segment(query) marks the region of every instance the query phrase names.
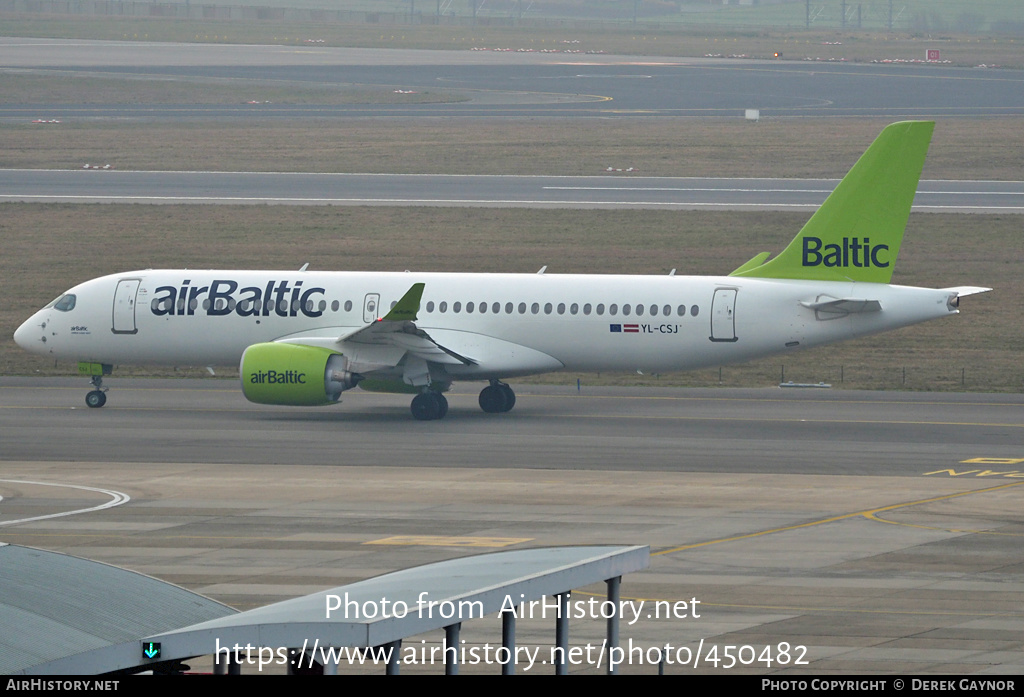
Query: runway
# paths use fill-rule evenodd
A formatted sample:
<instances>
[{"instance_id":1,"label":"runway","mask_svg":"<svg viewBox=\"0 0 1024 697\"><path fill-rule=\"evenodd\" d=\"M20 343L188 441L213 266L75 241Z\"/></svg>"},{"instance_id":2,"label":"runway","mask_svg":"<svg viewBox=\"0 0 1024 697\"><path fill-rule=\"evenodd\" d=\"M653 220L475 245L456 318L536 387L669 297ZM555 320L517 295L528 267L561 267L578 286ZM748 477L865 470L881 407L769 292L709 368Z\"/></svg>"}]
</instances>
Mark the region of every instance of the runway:
<instances>
[{"instance_id":1,"label":"runway","mask_svg":"<svg viewBox=\"0 0 1024 697\"><path fill-rule=\"evenodd\" d=\"M304 85L321 92L355 87L441 92L465 99L456 103L391 105L369 104L85 104L81 105L7 104L0 106L0 121L36 118L166 120L375 118L556 118L741 117L747 109L759 109L762 117L874 116L895 119L1024 114L1024 71L967 69L935 66L841 64L744 60L472 51L419 51L270 46L184 45L137 42L69 41L41 39L0 39L0 68L56 74L156 80L181 80L219 85L279 85Z\"/></svg>"},{"instance_id":2,"label":"runway","mask_svg":"<svg viewBox=\"0 0 1024 697\"><path fill-rule=\"evenodd\" d=\"M109 405L100 411L84 408L85 382L9 378L2 381L4 459L300 465L314 462L328 466L516 468L611 470L632 466L647 471L916 476L973 458L1023 458L1020 447L1024 433L1021 395L973 395L805 390L666 390L627 388L521 386L516 409L506 418L483 414L476 402L480 385L458 382L449 397L450 415L441 422L415 423L408 412L409 396L347 391L340 406L308 409L283 409L246 403L235 380L107 380Z\"/></svg>"},{"instance_id":3,"label":"runway","mask_svg":"<svg viewBox=\"0 0 1024 697\"><path fill-rule=\"evenodd\" d=\"M623 630L623 639L647 646L706 646L806 647L806 665L703 666L696 672L887 673L1016 674L1024 667L1019 634L1024 596L1021 500L1022 396L763 390L668 390L519 386L517 409L496 419L477 410L474 390L456 388L444 422L414 422L404 397L353 393L340 408L286 411L246 404L230 381L111 381L111 399L103 410L85 409L83 380L0 379L3 479L44 481L116 489L132 500L116 508L4 527L3 541L63 551L143 571L245 609L415 564L512 546L606 543L651 544L652 568L624 579L623 598L700 600L701 618L643 619ZM0 482L0 521L102 504L108 495ZM550 643L551 621L519 621L520 643ZM602 622L585 620L571 623L571 644L600 643ZM466 641L496 640L493 621L465 624ZM651 674L657 668L641 661L623 672ZM594 665L578 665L573 672L600 673ZM670 674L695 670L669 666Z\"/></svg>"},{"instance_id":4,"label":"runway","mask_svg":"<svg viewBox=\"0 0 1024 697\"><path fill-rule=\"evenodd\" d=\"M161 172L73 170L20 170L0 169L0 201L94 203L335 205L416 205L421 206L637 209L785 210L818 208L839 181L835 180L719 178L643 177L629 172L603 177L506 176L224 172ZM1024 182L968 181L926 181L921 181L913 209L919 211L973 213L1024 213Z\"/></svg>"}]
</instances>

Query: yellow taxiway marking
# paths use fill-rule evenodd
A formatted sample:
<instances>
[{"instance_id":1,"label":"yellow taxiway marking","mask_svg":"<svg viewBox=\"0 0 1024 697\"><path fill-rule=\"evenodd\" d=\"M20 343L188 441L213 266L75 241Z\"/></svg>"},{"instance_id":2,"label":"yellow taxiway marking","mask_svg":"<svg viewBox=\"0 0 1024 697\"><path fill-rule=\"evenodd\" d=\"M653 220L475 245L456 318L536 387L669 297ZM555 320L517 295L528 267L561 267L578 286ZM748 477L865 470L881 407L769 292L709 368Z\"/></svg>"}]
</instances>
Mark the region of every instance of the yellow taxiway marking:
<instances>
[{"instance_id":1,"label":"yellow taxiway marking","mask_svg":"<svg viewBox=\"0 0 1024 697\"><path fill-rule=\"evenodd\" d=\"M1024 482L1015 482L987 488L949 494L844 514L806 523L792 525L692 544L679 546L651 553L651 556L664 555L713 545L750 539L768 535L813 527L824 524L859 517L878 522L888 522L877 517L879 513L981 493L986 493L1022 485Z\"/></svg>"},{"instance_id":2,"label":"yellow taxiway marking","mask_svg":"<svg viewBox=\"0 0 1024 697\"><path fill-rule=\"evenodd\" d=\"M966 463L977 464L1009 465L1024 463L1024 458L1005 458L983 457L978 457L960 461L961 464L968 464Z\"/></svg>"},{"instance_id":3,"label":"yellow taxiway marking","mask_svg":"<svg viewBox=\"0 0 1024 697\"><path fill-rule=\"evenodd\" d=\"M476 537L469 537L414 535L399 535L361 543L367 545L395 545L418 546L445 546L468 547L505 547L530 541L535 538Z\"/></svg>"}]
</instances>

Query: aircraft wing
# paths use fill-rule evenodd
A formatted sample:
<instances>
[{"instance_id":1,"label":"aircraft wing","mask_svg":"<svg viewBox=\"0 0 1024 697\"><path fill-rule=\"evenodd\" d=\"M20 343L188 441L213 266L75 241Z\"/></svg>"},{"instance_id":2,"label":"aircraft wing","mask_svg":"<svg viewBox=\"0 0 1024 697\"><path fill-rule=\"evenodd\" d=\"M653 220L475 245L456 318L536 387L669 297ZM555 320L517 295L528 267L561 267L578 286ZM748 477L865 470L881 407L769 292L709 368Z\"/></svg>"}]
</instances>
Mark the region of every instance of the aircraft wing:
<instances>
[{"instance_id":1,"label":"aircraft wing","mask_svg":"<svg viewBox=\"0 0 1024 697\"><path fill-rule=\"evenodd\" d=\"M410 289L385 316L368 325L343 335L337 338L337 344L357 345L364 349L371 346L390 347L401 349L405 352L429 362L448 364L474 365L478 362L473 359L462 355L436 341L425 331L416 326L417 313L425 284L416 282Z\"/></svg>"}]
</instances>

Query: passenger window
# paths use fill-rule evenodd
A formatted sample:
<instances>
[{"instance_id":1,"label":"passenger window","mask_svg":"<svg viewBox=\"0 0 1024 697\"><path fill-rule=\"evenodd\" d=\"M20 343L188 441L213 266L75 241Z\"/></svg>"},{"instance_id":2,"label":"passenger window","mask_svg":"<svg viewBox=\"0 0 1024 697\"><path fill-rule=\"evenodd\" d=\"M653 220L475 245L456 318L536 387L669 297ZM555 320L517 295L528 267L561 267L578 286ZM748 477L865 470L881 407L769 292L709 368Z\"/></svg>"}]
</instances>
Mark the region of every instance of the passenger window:
<instances>
[{"instance_id":1,"label":"passenger window","mask_svg":"<svg viewBox=\"0 0 1024 697\"><path fill-rule=\"evenodd\" d=\"M513 303L509 302L505 304L505 313L508 314L512 314L513 310Z\"/></svg>"},{"instance_id":2,"label":"passenger window","mask_svg":"<svg viewBox=\"0 0 1024 697\"><path fill-rule=\"evenodd\" d=\"M544 312L546 315L550 315L553 311L553 307L551 303L546 303L544 307Z\"/></svg>"},{"instance_id":3,"label":"passenger window","mask_svg":"<svg viewBox=\"0 0 1024 697\"><path fill-rule=\"evenodd\" d=\"M353 304L351 300L346 300L344 304L344 309L346 312L350 312L352 310Z\"/></svg>"},{"instance_id":4,"label":"passenger window","mask_svg":"<svg viewBox=\"0 0 1024 697\"><path fill-rule=\"evenodd\" d=\"M525 314L527 309L526 303L522 302L518 304L518 310L519 314Z\"/></svg>"},{"instance_id":5,"label":"passenger window","mask_svg":"<svg viewBox=\"0 0 1024 697\"><path fill-rule=\"evenodd\" d=\"M454 301L452 308L454 313L459 313L461 310L461 302L456 301L455 303Z\"/></svg>"},{"instance_id":6,"label":"passenger window","mask_svg":"<svg viewBox=\"0 0 1024 697\"><path fill-rule=\"evenodd\" d=\"M604 314L604 310L605 310L604 304L599 303L596 307L596 311L597 315L601 316Z\"/></svg>"},{"instance_id":7,"label":"passenger window","mask_svg":"<svg viewBox=\"0 0 1024 697\"><path fill-rule=\"evenodd\" d=\"M630 315L631 311L631 307L629 304L625 304L622 308L622 312L624 316L626 316Z\"/></svg>"},{"instance_id":8,"label":"passenger window","mask_svg":"<svg viewBox=\"0 0 1024 697\"><path fill-rule=\"evenodd\" d=\"M576 315L578 313L579 307L577 303L573 303L570 307L570 312L572 315Z\"/></svg>"},{"instance_id":9,"label":"passenger window","mask_svg":"<svg viewBox=\"0 0 1024 697\"><path fill-rule=\"evenodd\" d=\"M644 307L641 303L636 306L636 313L638 316L642 316L644 312Z\"/></svg>"},{"instance_id":10,"label":"passenger window","mask_svg":"<svg viewBox=\"0 0 1024 697\"><path fill-rule=\"evenodd\" d=\"M566 307L564 303L559 303L557 307L557 313L560 315L564 314L565 312Z\"/></svg>"},{"instance_id":11,"label":"passenger window","mask_svg":"<svg viewBox=\"0 0 1024 697\"><path fill-rule=\"evenodd\" d=\"M336 300L332 301L331 306L332 312L337 312L339 309L339 301ZM250 304L252 304L252 301L250 301Z\"/></svg>"},{"instance_id":12,"label":"passenger window","mask_svg":"<svg viewBox=\"0 0 1024 697\"><path fill-rule=\"evenodd\" d=\"M432 313L434 310L435 305L433 301L428 301L426 305L426 309L428 313Z\"/></svg>"},{"instance_id":13,"label":"passenger window","mask_svg":"<svg viewBox=\"0 0 1024 697\"><path fill-rule=\"evenodd\" d=\"M466 305L466 312L469 313L473 313L474 307L475 306L473 302L468 302Z\"/></svg>"},{"instance_id":14,"label":"passenger window","mask_svg":"<svg viewBox=\"0 0 1024 697\"><path fill-rule=\"evenodd\" d=\"M617 314L617 304L611 304L609 307L609 314L613 316Z\"/></svg>"},{"instance_id":15,"label":"passenger window","mask_svg":"<svg viewBox=\"0 0 1024 697\"><path fill-rule=\"evenodd\" d=\"M588 303L583 305L583 314L586 315L590 315L591 313L591 304Z\"/></svg>"},{"instance_id":16,"label":"passenger window","mask_svg":"<svg viewBox=\"0 0 1024 697\"><path fill-rule=\"evenodd\" d=\"M677 309L677 314L681 317L685 317L686 315L686 306L684 305L679 305Z\"/></svg>"},{"instance_id":17,"label":"passenger window","mask_svg":"<svg viewBox=\"0 0 1024 697\"><path fill-rule=\"evenodd\" d=\"M696 304L691 307L691 314L693 317L697 317L699 312L699 308Z\"/></svg>"},{"instance_id":18,"label":"passenger window","mask_svg":"<svg viewBox=\"0 0 1024 697\"><path fill-rule=\"evenodd\" d=\"M532 304L531 309L531 313L534 314L538 314L540 309L539 303L534 303Z\"/></svg>"},{"instance_id":19,"label":"passenger window","mask_svg":"<svg viewBox=\"0 0 1024 697\"><path fill-rule=\"evenodd\" d=\"M663 308L663 314L668 317L671 313L671 309L670 305L665 305Z\"/></svg>"},{"instance_id":20,"label":"passenger window","mask_svg":"<svg viewBox=\"0 0 1024 697\"><path fill-rule=\"evenodd\" d=\"M447 311L447 302L445 301L441 301L438 306L438 308L439 312L444 313Z\"/></svg>"}]
</instances>

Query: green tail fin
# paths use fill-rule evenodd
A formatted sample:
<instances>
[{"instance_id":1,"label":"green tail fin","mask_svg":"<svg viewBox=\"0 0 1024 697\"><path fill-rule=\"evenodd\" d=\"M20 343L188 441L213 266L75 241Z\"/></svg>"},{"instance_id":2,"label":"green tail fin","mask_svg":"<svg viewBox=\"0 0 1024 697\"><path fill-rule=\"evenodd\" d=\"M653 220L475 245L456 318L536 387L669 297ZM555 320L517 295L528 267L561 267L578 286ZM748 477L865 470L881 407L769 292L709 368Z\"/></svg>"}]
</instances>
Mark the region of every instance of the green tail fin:
<instances>
[{"instance_id":1,"label":"green tail fin","mask_svg":"<svg viewBox=\"0 0 1024 697\"><path fill-rule=\"evenodd\" d=\"M934 127L934 122L909 121L892 124L886 127L786 248L775 258L755 267L749 261L730 275L745 277L888 283L891 277Z\"/></svg>"}]
</instances>

